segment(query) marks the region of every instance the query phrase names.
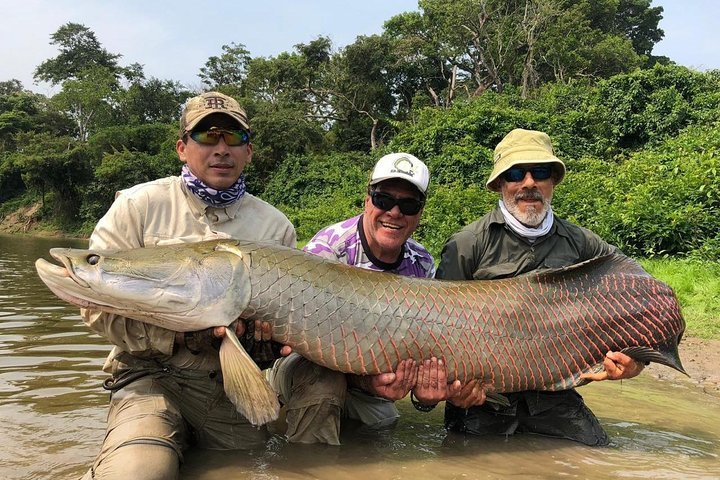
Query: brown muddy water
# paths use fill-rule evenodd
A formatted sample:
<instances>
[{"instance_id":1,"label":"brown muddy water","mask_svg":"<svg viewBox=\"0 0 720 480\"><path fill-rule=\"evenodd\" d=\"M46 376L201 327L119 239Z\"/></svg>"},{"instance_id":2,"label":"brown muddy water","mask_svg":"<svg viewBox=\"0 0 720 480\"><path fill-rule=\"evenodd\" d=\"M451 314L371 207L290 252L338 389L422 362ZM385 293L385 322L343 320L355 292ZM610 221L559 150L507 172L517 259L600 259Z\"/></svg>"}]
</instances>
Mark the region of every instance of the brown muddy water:
<instances>
[{"instance_id":1,"label":"brown muddy water","mask_svg":"<svg viewBox=\"0 0 720 480\"><path fill-rule=\"evenodd\" d=\"M474 438L444 432L440 407L428 415L414 411L406 401L400 402L402 417L395 429L371 436L357 431L345 433L341 447L289 445L279 435L272 438L263 450L230 452L191 451L181 471L183 479L374 479L462 479L539 478L597 479L612 478L649 479L720 479L720 398L705 394L689 383L658 381L646 374L630 381L600 383L581 387L580 392L601 420L613 441L608 448L591 448L569 442L532 436ZM39 256L49 259L48 248L59 246L86 247L83 241L0 236L0 479L73 479L82 475L98 451L104 432L108 394L99 385L105 377L100 368L110 347L82 324L77 309L61 301L45 288L35 273L34 262Z\"/></svg>"}]
</instances>

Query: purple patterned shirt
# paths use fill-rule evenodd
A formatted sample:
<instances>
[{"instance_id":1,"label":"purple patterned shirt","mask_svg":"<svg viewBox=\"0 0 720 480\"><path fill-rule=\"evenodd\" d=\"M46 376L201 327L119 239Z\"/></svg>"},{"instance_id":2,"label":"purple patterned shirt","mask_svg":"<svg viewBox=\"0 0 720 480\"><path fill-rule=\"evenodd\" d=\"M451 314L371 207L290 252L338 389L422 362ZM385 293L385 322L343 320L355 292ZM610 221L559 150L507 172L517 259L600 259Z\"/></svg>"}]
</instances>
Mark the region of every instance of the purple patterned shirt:
<instances>
[{"instance_id":1,"label":"purple patterned shirt","mask_svg":"<svg viewBox=\"0 0 720 480\"><path fill-rule=\"evenodd\" d=\"M321 229L302 250L306 252L326 258L336 260L347 264L374 271L385 271L405 276L423 277L432 278L435 272L434 258L422 245L411 238L406 241L402 260L397 264L391 266L374 263L363 248L363 236L360 230L362 214Z\"/></svg>"}]
</instances>

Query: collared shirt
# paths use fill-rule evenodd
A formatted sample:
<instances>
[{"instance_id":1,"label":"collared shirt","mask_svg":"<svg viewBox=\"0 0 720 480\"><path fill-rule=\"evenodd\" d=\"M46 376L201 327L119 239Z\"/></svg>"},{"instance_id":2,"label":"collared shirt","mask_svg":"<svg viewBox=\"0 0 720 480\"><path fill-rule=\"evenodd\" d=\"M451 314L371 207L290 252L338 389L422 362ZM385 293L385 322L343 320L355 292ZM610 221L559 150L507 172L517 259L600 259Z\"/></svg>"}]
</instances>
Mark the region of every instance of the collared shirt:
<instances>
[{"instance_id":1,"label":"collared shirt","mask_svg":"<svg viewBox=\"0 0 720 480\"><path fill-rule=\"evenodd\" d=\"M304 248L306 252L326 258L337 260L343 263L374 271L384 271L406 276L432 278L435 272L434 260L430 253L419 243L411 238L406 241L403 247L403 253L395 264L387 264L376 259L369 251L362 229L362 215L358 215L324 228L317 232Z\"/></svg>"},{"instance_id":2,"label":"collared shirt","mask_svg":"<svg viewBox=\"0 0 720 480\"><path fill-rule=\"evenodd\" d=\"M535 270L564 267L610 253L620 253L617 247L610 245L593 232L556 217L549 233L531 242L518 235L507 225L500 209L496 206L494 210L475 222L465 227L451 237L443 248L436 278L450 280L486 280L512 277ZM564 400L564 396L551 392L524 391L506 395L511 402L511 407L500 407L497 413L503 415L516 415L517 398L524 399L531 414L547 411ZM462 410L447 402L446 415ZM474 408L488 409L487 404L483 406Z\"/></svg>"},{"instance_id":3,"label":"collared shirt","mask_svg":"<svg viewBox=\"0 0 720 480\"><path fill-rule=\"evenodd\" d=\"M98 223L90 239L90 249L124 249L203 241L212 239L233 238L255 241L270 241L290 247L296 246L296 235L292 223L277 209L260 199L247 193L237 202L225 208L219 208L208 206L189 191L180 177L167 177L135 186L117 193L115 200L108 211ZM175 332L138 321L100 312L84 310L83 315L84 321L95 331L111 341L115 346L106 363L105 370L110 372L112 360L119 354L125 352L137 357L159 359L183 368L213 369L219 367L216 355L193 355L182 347L173 355Z\"/></svg>"},{"instance_id":4,"label":"collared shirt","mask_svg":"<svg viewBox=\"0 0 720 480\"><path fill-rule=\"evenodd\" d=\"M557 268L567 266L602 255L618 252L617 248L604 241L596 234L588 230L556 217L549 233L531 243L511 230L505 221L498 207L480 219L465 227L451 237L443 248L436 278L452 280L482 280L512 277L538 269Z\"/></svg>"}]
</instances>

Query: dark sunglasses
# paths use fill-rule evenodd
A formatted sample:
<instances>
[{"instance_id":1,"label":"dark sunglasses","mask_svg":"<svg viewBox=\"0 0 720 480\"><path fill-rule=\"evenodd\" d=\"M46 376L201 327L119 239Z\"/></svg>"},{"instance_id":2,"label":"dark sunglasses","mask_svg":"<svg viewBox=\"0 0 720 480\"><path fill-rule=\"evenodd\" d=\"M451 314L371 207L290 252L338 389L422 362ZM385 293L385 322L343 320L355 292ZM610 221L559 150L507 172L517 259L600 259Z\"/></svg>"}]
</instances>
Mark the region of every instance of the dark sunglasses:
<instances>
[{"instance_id":1,"label":"dark sunglasses","mask_svg":"<svg viewBox=\"0 0 720 480\"><path fill-rule=\"evenodd\" d=\"M510 182L521 182L525 177L527 172L530 172L533 179L536 180L546 180L552 176L552 167L549 165L540 165L527 168L516 166L508 169L502 174L505 181Z\"/></svg>"},{"instance_id":2,"label":"dark sunglasses","mask_svg":"<svg viewBox=\"0 0 720 480\"><path fill-rule=\"evenodd\" d=\"M196 142L203 145L217 145L221 136L227 146L241 146L249 143L250 139L249 133L244 130L234 130L213 129L205 131L190 131L189 136Z\"/></svg>"},{"instance_id":3,"label":"dark sunglasses","mask_svg":"<svg viewBox=\"0 0 720 480\"><path fill-rule=\"evenodd\" d=\"M424 201L411 198L402 198L398 199L387 193L376 191L369 192L372 203L375 207L385 211L389 211L397 204L402 214L411 216L418 214L424 205Z\"/></svg>"}]
</instances>

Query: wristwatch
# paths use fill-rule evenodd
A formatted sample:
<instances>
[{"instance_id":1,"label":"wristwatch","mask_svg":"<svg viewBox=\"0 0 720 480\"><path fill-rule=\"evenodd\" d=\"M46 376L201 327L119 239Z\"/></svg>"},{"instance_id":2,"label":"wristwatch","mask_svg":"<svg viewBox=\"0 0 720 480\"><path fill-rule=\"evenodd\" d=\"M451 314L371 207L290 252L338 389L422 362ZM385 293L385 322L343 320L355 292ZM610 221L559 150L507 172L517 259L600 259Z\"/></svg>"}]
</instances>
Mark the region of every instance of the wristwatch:
<instances>
[{"instance_id":1,"label":"wristwatch","mask_svg":"<svg viewBox=\"0 0 720 480\"><path fill-rule=\"evenodd\" d=\"M421 403L415 396L413 391L411 389L410 394L410 399L412 404L416 410L423 412L429 412L433 410L438 404L429 405Z\"/></svg>"}]
</instances>

